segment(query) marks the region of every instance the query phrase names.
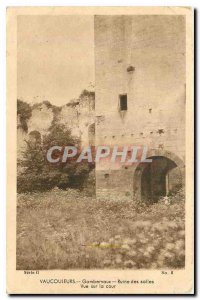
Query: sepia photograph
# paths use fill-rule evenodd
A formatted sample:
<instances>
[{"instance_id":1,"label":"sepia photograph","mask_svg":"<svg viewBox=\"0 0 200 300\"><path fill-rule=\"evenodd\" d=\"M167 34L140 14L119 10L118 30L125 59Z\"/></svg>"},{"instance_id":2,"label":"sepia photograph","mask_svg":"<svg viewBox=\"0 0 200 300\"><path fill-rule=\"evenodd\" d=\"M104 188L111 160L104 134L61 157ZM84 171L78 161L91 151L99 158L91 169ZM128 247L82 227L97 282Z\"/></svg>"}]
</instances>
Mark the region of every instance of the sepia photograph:
<instances>
[{"instance_id":1,"label":"sepia photograph","mask_svg":"<svg viewBox=\"0 0 200 300\"><path fill-rule=\"evenodd\" d=\"M18 143L17 212L17 269L53 269L88 268L183 268L185 256L184 206L185 108L185 16L97 16L18 16L18 60L17 139ZM85 151L83 158L79 163L74 159L62 162L63 150L55 149L51 154L60 161L50 163L46 158L47 151L53 146L65 147L79 145L80 150L90 146L102 147L99 153L105 155L97 161L88 162L89 151ZM127 159L121 163L120 156L131 153L131 146L137 146L138 150L144 146L148 147L147 158L151 158L152 162L137 162L137 154L135 161L129 163ZM114 146L116 159L113 163L109 158ZM72 150L68 148L67 153L72 154Z\"/></svg>"},{"instance_id":2,"label":"sepia photograph","mask_svg":"<svg viewBox=\"0 0 200 300\"><path fill-rule=\"evenodd\" d=\"M158 13L124 11L119 9L112 12L106 8L99 13L97 8L91 11L88 7L88 12L52 13L20 13L20 9L16 15L16 92L11 100L15 105L16 123L12 122L12 130L16 132L16 211L12 214L16 216L15 272L23 271L24 276L28 274L38 274L43 271L88 271L103 270L104 274L109 271L135 274L139 271L154 271L168 274L165 280L174 274L186 273L186 228L187 216L186 201L192 210L192 201L186 197L186 173L191 172L187 170L186 147L188 142L187 119L188 99L192 102L190 90L192 82L187 80L189 73L187 58L187 17L186 8L181 11ZM50 284L48 275L40 279L40 284ZM156 282L150 280L149 275L145 278L147 286ZM106 293L115 293L112 283L122 283L115 279L110 283L113 290ZM90 282L84 281L80 289ZM191 270L192 259L189 264Z\"/></svg>"}]
</instances>

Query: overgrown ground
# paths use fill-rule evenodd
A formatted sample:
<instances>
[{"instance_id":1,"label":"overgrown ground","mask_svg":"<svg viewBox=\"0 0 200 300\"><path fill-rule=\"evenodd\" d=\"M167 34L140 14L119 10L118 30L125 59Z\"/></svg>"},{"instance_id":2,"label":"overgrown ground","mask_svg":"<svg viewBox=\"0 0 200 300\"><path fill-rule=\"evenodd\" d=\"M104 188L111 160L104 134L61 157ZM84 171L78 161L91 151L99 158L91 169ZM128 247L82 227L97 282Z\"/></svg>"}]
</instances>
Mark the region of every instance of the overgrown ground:
<instances>
[{"instance_id":1,"label":"overgrown ground","mask_svg":"<svg viewBox=\"0 0 200 300\"><path fill-rule=\"evenodd\" d=\"M179 192L177 195L150 206L141 205L136 206L133 201L123 200L96 200L85 196L74 190L62 191L57 189L44 193L18 194L17 221L17 269L63 269L124 268L183 268L185 261L185 244L184 217L185 213L183 191Z\"/></svg>"}]
</instances>

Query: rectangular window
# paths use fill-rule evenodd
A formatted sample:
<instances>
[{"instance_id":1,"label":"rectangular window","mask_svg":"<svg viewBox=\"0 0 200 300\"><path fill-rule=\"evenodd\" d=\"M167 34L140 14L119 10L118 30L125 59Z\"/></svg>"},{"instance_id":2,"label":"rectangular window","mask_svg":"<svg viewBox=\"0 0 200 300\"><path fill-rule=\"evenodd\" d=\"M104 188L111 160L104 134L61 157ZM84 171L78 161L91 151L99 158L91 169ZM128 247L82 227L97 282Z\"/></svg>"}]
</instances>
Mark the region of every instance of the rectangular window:
<instances>
[{"instance_id":1,"label":"rectangular window","mask_svg":"<svg viewBox=\"0 0 200 300\"><path fill-rule=\"evenodd\" d=\"M120 111L126 111L127 109L127 94L122 94L124 95L119 95L120 105Z\"/></svg>"}]
</instances>

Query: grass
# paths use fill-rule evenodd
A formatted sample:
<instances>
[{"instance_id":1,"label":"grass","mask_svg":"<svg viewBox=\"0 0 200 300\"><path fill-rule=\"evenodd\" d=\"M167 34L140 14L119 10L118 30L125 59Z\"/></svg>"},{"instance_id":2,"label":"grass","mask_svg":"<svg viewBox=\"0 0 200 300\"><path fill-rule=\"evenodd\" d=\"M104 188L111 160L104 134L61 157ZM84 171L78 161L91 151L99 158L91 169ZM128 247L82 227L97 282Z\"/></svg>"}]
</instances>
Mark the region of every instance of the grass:
<instances>
[{"instance_id":1,"label":"grass","mask_svg":"<svg viewBox=\"0 0 200 300\"><path fill-rule=\"evenodd\" d=\"M98 200L87 197L75 190L54 190L44 193L18 194L17 221L17 269L23 270L70 269L99 269L103 268L112 269L124 269L129 268L138 269L183 268L185 263L185 240L184 222L185 211L182 191L175 196L150 206L142 205L136 206L135 201L125 200Z\"/></svg>"}]
</instances>

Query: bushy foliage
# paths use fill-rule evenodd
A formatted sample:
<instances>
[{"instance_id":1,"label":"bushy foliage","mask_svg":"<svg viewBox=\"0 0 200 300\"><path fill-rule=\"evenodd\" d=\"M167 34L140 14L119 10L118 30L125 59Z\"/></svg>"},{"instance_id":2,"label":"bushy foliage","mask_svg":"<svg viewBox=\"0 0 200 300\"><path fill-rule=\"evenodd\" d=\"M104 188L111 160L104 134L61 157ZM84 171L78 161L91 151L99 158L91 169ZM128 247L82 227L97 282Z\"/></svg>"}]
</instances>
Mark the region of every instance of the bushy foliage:
<instances>
[{"instance_id":1,"label":"bushy foliage","mask_svg":"<svg viewBox=\"0 0 200 300\"><path fill-rule=\"evenodd\" d=\"M81 189L92 167L86 162L79 164L72 160L66 163L61 162L54 164L49 163L46 157L48 149L55 145L63 147L69 145L73 145L78 146L80 143L79 139L72 136L70 130L65 129L64 125L60 125L52 125L47 135L44 136L42 143L37 140L31 140L27 141L27 148L23 155L23 159L19 163L20 168L23 168L23 170L18 176L17 189L19 193L23 192L40 191L45 191L50 189L56 186L62 189L64 189L68 187L79 188Z\"/></svg>"},{"instance_id":2,"label":"bushy foliage","mask_svg":"<svg viewBox=\"0 0 200 300\"><path fill-rule=\"evenodd\" d=\"M84 181L84 191L87 196L94 196L96 193L96 184L95 169L92 169L88 175L87 180Z\"/></svg>"},{"instance_id":3,"label":"bushy foliage","mask_svg":"<svg viewBox=\"0 0 200 300\"><path fill-rule=\"evenodd\" d=\"M81 93L79 97L81 98L86 97L91 97L95 98L95 92L86 90L85 88Z\"/></svg>"},{"instance_id":4,"label":"bushy foliage","mask_svg":"<svg viewBox=\"0 0 200 300\"><path fill-rule=\"evenodd\" d=\"M30 105L27 103L19 99L17 99L17 116L18 114L20 118L20 122L22 127L25 132L29 131L28 130L28 127L27 122L29 118L30 118L32 114L32 110Z\"/></svg>"}]
</instances>

